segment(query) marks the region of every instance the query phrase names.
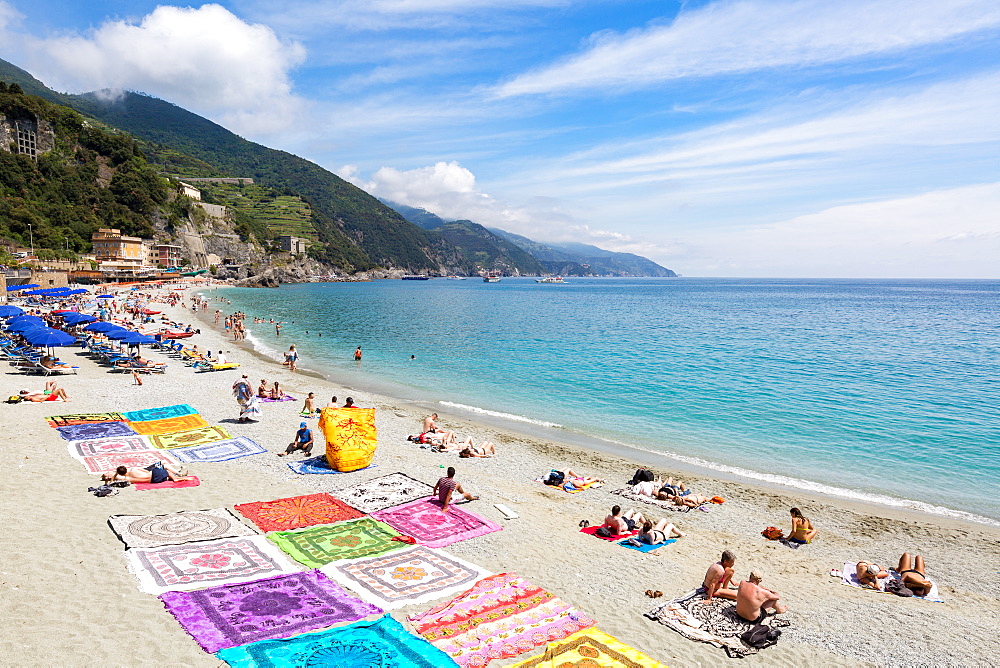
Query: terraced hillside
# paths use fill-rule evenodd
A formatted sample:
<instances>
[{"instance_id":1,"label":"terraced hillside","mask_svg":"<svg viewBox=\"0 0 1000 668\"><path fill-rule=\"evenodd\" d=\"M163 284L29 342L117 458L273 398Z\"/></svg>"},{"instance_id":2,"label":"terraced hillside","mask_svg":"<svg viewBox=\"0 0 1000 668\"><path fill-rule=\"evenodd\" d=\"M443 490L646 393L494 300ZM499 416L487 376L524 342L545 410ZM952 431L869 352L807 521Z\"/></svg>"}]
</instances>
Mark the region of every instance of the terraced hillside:
<instances>
[{"instance_id":1,"label":"terraced hillside","mask_svg":"<svg viewBox=\"0 0 1000 668\"><path fill-rule=\"evenodd\" d=\"M238 219L241 215L250 219L253 228L260 231L259 236L270 239L280 235L290 235L317 242L318 235L314 226L311 207L298 196L280 195L273 189L256 184L199 183L194 184L201 190L203 199L207 202L225 205L236 211Z\"/></svg>"}]
</instances>

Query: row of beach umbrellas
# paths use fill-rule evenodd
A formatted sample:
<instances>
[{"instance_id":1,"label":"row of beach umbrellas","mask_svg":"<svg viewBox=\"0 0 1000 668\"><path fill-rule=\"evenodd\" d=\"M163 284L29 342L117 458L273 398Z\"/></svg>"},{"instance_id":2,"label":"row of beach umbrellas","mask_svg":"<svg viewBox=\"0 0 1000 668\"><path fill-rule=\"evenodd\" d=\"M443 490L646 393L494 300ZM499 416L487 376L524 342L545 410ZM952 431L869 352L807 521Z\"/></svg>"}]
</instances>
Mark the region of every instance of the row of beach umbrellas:
<instances>
[{"instance_id":1,"label":"row of beach umbrellas","mask_svg":"<svg viewBox=\"0 0 1000 668\"><path fill-rule=\"evenodd\" d=\"M18 307L10 305L0 305L0 318L7 319L6 330L21 334L30 345L50 347L74 345L76 338L60 330L51 328L38 316L24 315L24 311ZM87 324L82 328L86 331L102 333L109 339L131 345L152 344L157 342L154 338L108 322L97 322L94 316L66 310L57 312L68 325Z\"/></svg>"}]
</instances>

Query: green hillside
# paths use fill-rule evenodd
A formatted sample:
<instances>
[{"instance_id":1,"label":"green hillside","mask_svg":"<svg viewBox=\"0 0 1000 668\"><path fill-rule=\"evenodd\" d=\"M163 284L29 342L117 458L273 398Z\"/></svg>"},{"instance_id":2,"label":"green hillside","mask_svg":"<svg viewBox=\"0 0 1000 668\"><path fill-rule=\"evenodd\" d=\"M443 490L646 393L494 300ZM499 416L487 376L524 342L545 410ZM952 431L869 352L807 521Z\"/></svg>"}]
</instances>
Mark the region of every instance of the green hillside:
<instances>
[{"instance_id":1,"label":"green hillside","mask_svg":"<svg viewBox=\"0 0 1000 668\"><path fill-rule=\"evenodd\" d=\"M246 219L255 236L262 240L270 239L282 235L290 235L318 242L319 238L313 223L312 211L307 203L297 196L291 195L281 195L273 189L256 184L245 184L209 183L199 182L193 184L201 191L203 201L227 206L232 210L238 226L242 219ZM185 181L184 176L178 180Z\"/></svg>"}]
</instances>

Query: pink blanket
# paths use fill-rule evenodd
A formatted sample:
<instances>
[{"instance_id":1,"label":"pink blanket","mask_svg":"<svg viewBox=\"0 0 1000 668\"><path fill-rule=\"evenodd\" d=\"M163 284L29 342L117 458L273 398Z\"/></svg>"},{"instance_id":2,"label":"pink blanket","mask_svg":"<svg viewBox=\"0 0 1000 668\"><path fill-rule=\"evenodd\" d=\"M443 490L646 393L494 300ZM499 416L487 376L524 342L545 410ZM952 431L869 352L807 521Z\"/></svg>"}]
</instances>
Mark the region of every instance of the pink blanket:
<instances>
[{"instance_id":1,"label":"pink blanket","mask_svg":"<svg viewBox=\"0 0 1000 668\"><path fill-rule=\"evenodd\" d=\"M177 481L179 482L168 481L161 483L134 483L134 488L138 490L168 489L192 487L200 486L200 479L196 476L192 476L193 480Z\"/></svg>"},{"instance_id":2,"label":"pink blanket","mask_svg":"<svg viewBox=\"0 0 1000 668\"><path fill-rule=\"evenodd\" d=\"M420 544L434 548L443 547L456 542L498 531L503 528L498 524L455 506L451 505L447 512L443 512L440 502L433 498L424 498L397 506L371 513L372 517L388 524L402 533L414 537Z\"/></svg>"}]
</instances>

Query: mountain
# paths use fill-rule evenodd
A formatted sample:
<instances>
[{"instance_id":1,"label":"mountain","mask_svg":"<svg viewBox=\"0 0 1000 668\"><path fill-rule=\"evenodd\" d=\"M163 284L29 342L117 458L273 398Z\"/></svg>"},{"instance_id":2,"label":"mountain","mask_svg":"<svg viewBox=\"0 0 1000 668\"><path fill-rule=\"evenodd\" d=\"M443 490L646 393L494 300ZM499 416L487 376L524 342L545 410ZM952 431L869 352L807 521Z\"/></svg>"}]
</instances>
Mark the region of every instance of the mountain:
<instances>
[{"instance_id":1,"label":"mountain","mask_svg":"<svg viewBox=\"0 0 1000 668\"><path fill-rule=\"evenodd\" d=\"M0 59L0 80L17 83L23 90L53 102L65 105L143 140L142 147L152 161L171 166L189 167L200 175L215 170L212 176L250 177L263 185L301 197L310 207L320 243L310 249L310 255L348 272L366 270L378 267L393 267L411 271L437 271L460 256L441 236L415 225L367 193L314 163L286 152L268 148L245 139L208 120L163 100L133 92L127 92L117 96L102 93L64 94L53 91L23 70ZM469 267L451 267L464 270Z\"/></svg>"},{"instance_id":2,"label":"mountain","mask_svg":"<svg viewBox=\"0 0 1000 668\"><path fill-rule=\"evenodd\" d=\"M490 229L495 233L524 248L540 261L552 273L567 275L634 276L669 277L677 277L676 273L644 257L635 254L610 251L591 245L575 242L546 246L522 236L497 229Z\"/></svg>"}]
</instances>

